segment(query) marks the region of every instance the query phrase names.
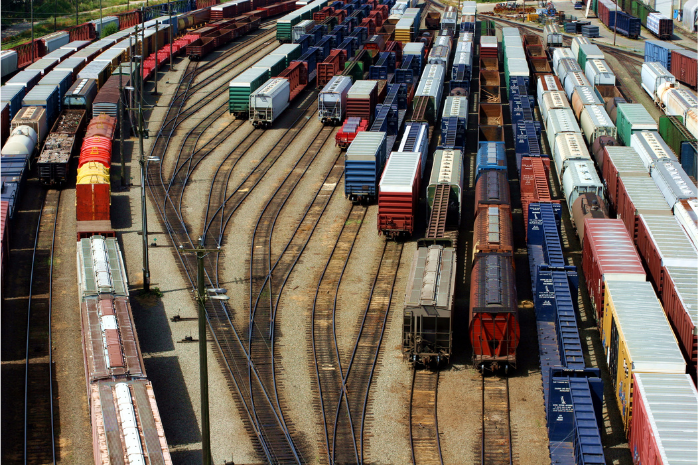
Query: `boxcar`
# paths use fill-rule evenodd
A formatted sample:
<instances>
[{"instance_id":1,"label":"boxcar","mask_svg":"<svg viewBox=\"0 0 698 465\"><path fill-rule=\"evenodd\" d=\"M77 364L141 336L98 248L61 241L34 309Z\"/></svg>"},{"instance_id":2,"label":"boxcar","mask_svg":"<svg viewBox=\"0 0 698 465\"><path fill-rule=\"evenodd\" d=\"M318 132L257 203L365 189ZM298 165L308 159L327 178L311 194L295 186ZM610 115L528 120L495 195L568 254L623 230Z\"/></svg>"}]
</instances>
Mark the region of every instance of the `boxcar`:
<instances>
[{"instance_id":1,"label":"boxcar","mask_svg":"<svg viewBox=\"0 0 698 465\"><path fill-rule=\"evenodd\" d=\"M513 261L509 255L491 253L489 254L477 254L471 274L471 283L469 317L469 334L473 349L473 363L481 370L488 369L494 371L504 367L505 371L516 366L516 351L520 338L520 333Z\"/></svg>"},{"instance_id":2,"label":"boxcar","mask_svg":"<svg viewBox=\"0 0 698 465\"><path fill-rule=\"evenodd\" d=\"M448 362L451 352L451 322L456 274L456 252L454 248L433 245L428 247L419 247L415 252L407 285L404 310L403 354L412 362L427 365L437 365Z\"/></svg>"}]
</instances>

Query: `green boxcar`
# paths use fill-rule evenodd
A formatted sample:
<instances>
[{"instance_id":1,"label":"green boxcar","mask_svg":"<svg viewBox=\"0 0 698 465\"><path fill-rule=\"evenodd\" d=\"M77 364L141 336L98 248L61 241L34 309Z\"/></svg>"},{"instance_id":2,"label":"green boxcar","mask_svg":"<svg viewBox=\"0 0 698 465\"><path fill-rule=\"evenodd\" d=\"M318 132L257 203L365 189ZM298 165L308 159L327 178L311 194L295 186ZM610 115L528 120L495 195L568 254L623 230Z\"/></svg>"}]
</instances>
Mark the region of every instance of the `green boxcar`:
<instances>
[{"instance_id":1,"label":"green boxcar","mask_svg":"<svg viewBox=\"0 0 698 465\"><path fill-rule=\"evenodd\" d=\"M298 59L301 54L301 44L285 44L280 46L276 49L271 52L269 56L280 55L286 56L285 67L288 67L292 61Z\"/></svg>"},{"instance_id":2,"label":"green boxcar","mask_svg":"<svg viewBox=\"0 0 698 465\"><path fill-rule=\"evenodd\" d=\"M288 43L292 42L292 28L301 21L300 16L296 15L294 16L288 15L277 20L277 40L283 43Z\"/></svg>"},{"instance_id":3,"label":"green boxcar","mask_svg":"<svg viewBox=\"0 0 698 465\"><path fill-rule=\"evenodd\" d=\"M263 85L269 78L269 73L268 69L260 68L252 68L245 71L232 80L229 85L229 109L230 113L240 117L246 116L249 111L249 104L250 94Z\"/></svg>"},{"instance_id":4,"label":"green boxcar","mask_svg":"<svg viewBox=\"0 0 698 465\"><path fill-rule=\"evenodd\" d=\"M680 116L662 116L659 120L659 132L661 136L681 161L682 151L682 145L684 142L693 143L697 142L696 138L687 130L683 123L683 118Z\"/></svg>"},{"instance_id":5,"label":"green boxcar","mask_svg":"<svg viewBox=\"0 0 698 465\"><path fill-rule=\"evenodd\" d=\"M276 77L287 67L286 62L286 57L283 55L268 55L260 60L256 63L252 65L250 69L261 68L268 69L270 77Z\"/></svg>"},{"instance_id":6,"label":"green boxcar","mask_svg":"<svg viewBox=\"0 0 698 465\"><path fill-rule=\"evenodd\" d=\"M618 130L619 142L627 146L630 146L632 134L641 131L658 131L658 125L642 104L629 104L619 104L617 108L617 116L616 125Z\"/></svg>"}]
</instances>

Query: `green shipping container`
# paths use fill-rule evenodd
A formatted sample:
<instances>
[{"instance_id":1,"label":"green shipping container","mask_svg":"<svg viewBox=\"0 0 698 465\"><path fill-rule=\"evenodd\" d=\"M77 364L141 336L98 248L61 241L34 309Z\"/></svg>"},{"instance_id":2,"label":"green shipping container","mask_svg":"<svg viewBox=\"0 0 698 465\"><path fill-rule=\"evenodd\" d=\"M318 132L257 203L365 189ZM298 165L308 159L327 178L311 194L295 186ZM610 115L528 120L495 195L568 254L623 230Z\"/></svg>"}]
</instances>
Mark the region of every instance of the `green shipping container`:
<instances>
[{"instance_id":1,"label":"green shipping container","mask_svg":"<svg viewBox=\"0 0 698 465\"><path fill-rule=\"evenodd\" d=\"M229 85L229 110L231 114L236 114L236 116L246 116L249 110L249 102L250 94L263 85L269 78L269 73L268 69L260 68L252 68L245 71L232 80Z\"/></svg>"},{"instance_id":2,"label":"green shipping container","mask_svg":"<svg viewBox=\"0 0 698 465\"><path fill-rule=\"evenodd\" d=\"M269 56L282 55L286 58L285 65L286 69L290 65L291 61L295 60L299 58L301 54L301 44L284 44L279 47L271 52Z\"/></svg>"},{"instance_id":3,"label":"green shipping container","mask_svg":"<svg viewBox=\"0 0 698 465\"><path fill-rule=\"evenodd\" d=\"M619 104L617 108L617 116L616 125L618 130L619 142L630 147L631 137L633 133L641 131L658 131L658 125L642 104L629 104Z\"/></svg>"},{"instance_id":4,"label":"green shipping container","mask_svg":"<svg viewBox=\"0 0 698 465\"><path fill-rule=\"evenodd\" d=\"M252 65L251 69L259 68L268 69L270 77L275 77L279 75L287 66L286 61L286 57L283 55L268 55L260 60L256 63Z\"/></svg>"}]
</instances>

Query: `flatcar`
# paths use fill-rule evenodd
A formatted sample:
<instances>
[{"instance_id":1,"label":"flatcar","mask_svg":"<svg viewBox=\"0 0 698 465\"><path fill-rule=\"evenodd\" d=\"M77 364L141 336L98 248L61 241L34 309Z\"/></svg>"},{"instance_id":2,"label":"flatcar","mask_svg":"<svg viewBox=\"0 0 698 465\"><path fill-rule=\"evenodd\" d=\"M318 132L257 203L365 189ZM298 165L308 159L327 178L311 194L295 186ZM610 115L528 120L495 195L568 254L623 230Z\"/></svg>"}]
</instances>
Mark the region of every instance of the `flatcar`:
<instances>
[{"instance_id":1,"label":"flatcar","mask_svg":"<svg viewBox=\"0 0 698 465\"><path fill-rule=\"evenodd\" d=\"M474 366L483 371L487 370L496 371L502 367L506 373L511 368L515 369L517 360L516 352L520 339L520 331L513 261L509 254L488 253L476 255L471 277L469 316L469 334L473 350L472 357Z\"/></svg>"},{"instance_id":2,"label":"flatcar","mask_svg":"<svg viewBox=\"0 0 698 465\"><path fill-rule=\"evenodd\" d=\"M415 252L407 285L403 318L403 354L411 363L437 366L443 363L448 363L452 349L452 316L454 308L454 298L456 274L456 248L432 245L428 247L419 247Z\"/></svg>"}]
</instances>

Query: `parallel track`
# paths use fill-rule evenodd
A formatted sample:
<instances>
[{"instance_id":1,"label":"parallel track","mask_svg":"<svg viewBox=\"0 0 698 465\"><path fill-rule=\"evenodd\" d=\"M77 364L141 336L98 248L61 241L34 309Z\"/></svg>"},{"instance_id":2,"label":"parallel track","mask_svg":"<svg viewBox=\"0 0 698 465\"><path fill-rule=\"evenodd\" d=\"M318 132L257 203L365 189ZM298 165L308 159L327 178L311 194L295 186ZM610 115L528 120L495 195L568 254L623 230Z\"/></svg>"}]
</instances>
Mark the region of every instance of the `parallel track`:
<instances>
[{"instance_id":1,"label":"parallel track","mask_svg":"<svg viewBox=\"0 0 698 465\"><path fill-rule=\"evenodd\" d=\"M414 369L410 401L410 440L412 456L413 465L443 465L438 427L437 406L437 397L439 372L425 369Z\"/></svg>"},{"instance_id":2,"label":"parallel track","mask_svg":"<svg viewBox=\"0 0 698 465\"><path fill-rule=\"evenodd\" d=\"M381 256L381 260L377 274L372 285L367 306L361 319L358 323L356 341L348 360L340 368L342 390L338 401L334 419L334 432L332 440L333 463L364 463L366 416L370 413L370 387L378 365L379 355L392 301L393 292L403 248L403 244L395 241L386 241ZM340 439L354 437L353 444L347 444Z\"/></svg>"},{"instance_id":3,"label":"parallel track","mask_svg":"<svg viewBox=\"0 0 698 465\"><path fill-rule=\"evenodd\" d=\"M24 394L24 464L56 463L57 451L55 438L53 380L52 340L51 323L54 250L58 213L61 195L61 190L48 190L45 195L37 223L33 248L27 311Z\"/></svg>"},{"instance_id":4,"label":"parallel track","mask_svg":"<svg viewBox=\"0 0 698 465\"><path fill-rule=\"evenodd\" d=\"M482 375L482 429L480 465L513 465L512 440L510 418L509 385L507 377L489 376Z\"/></svg>"},{"instance_id":5,"label":"parallel track","mask_svg":"<svg viewBox=\"0 0 698 465\"><path fill-rule=\"evenodd\" d=\"M325 451L328 463L333 463L333 439L341 443L354 443L354 435L336 437L334 430L335 425L334 416L338 407L339 395L341 391L341 371L340 356L336 340L335 316L339 287L357 237L366 215L367 207L355 204L348 214L318 283L314 299L309 330L312 350L311 369L316 374L317 390L314 399L315 410L322 412L320 427L325 434L320 443L320 449Z\"/></svg>"}]
</instances>

